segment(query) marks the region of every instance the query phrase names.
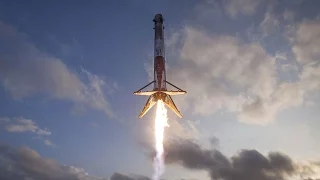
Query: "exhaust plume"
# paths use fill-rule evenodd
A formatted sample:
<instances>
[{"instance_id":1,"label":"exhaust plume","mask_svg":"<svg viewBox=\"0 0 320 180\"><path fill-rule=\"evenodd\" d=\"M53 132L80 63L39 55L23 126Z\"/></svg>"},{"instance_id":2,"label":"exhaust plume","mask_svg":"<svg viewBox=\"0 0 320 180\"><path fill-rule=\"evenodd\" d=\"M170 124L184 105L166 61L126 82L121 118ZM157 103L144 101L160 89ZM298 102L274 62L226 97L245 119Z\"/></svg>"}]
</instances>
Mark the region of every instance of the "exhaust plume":
<instances>
[{"instance_id":1,"label":"exhaust plume","mask_svg":"<svg viewBox=\"0 0 320 180\"><path fill-rule=\"evenodd\" d=\"M157 103L157 108L155 122L155 146L156 154L154 158L154 171L153 180L159 180L159 178L164 172L164 155L163 157L164 151L163 145L164 133L164 127L169 126L169 125L167 122L168 118L167 117L167 111L162 100L158 100Z\"/></svg>"}]
</instances>

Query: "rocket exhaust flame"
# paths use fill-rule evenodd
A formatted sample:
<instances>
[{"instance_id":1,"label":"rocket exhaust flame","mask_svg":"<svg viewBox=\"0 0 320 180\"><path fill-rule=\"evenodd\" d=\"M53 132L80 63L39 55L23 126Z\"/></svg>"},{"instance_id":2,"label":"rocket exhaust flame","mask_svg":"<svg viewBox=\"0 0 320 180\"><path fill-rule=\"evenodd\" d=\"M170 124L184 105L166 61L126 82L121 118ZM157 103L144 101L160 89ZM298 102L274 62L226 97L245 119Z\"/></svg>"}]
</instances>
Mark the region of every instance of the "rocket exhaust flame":
<instances>
[{"instance_id":1,"label":"rocket exhaust flame","mask_svg":"<svg viewBox=\"0 0 320 180\"><path fill-rule=\"evenodd\" d=\"M157 108L155 122L155 145L156 155L154 158L154 171L153 180L159 180L159 178L164 172L164 155L163 157L164 151L163 146L164 132L164 128L169 125L167 122L168 118L167 117L167 111L165 107L164 103L162 100L158 100L157 103Z\"/></svg>"}]
</instances>

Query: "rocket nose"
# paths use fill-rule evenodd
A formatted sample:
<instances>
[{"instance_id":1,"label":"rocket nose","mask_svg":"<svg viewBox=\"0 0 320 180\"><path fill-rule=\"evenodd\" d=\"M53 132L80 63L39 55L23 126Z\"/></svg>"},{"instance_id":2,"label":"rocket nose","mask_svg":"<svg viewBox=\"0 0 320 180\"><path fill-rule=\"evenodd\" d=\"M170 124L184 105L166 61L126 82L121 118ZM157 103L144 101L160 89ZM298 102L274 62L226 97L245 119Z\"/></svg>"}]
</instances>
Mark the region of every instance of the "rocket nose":
<instances>
[{"instance_id":1,"label":"rocket nose","mask_svg":"<svg viewBox=\"0 0 320 180\"><path fill-rule=\"evenodd\" d=\"M162 18L162 14L160 13L159 13L155 15L155 18Z\"/></svg>"},{"instance_id":2,"label":"rocket nose","mask_svg":"<svg viewBox=\"0 0 320 180\"><path fill-rule=\"evenodd\" d=\"M158 13L160 14L156 14L154 20L152 21L157 22L161 22L162 23L163 22L163 18L162 14Z\"/></svg>"}]
</instances>

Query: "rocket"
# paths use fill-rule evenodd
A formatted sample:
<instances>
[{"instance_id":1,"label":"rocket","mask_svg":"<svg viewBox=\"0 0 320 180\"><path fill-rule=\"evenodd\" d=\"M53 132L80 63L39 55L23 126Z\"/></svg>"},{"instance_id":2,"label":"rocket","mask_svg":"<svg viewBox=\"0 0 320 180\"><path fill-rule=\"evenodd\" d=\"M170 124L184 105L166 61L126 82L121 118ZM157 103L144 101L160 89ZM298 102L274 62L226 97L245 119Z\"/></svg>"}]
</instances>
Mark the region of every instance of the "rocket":
<instances>
[{"instance_id":1,"label":"rocket","mask_svg":"<svg viewBox=\"0 0 320 180\"><path fill-rule=\"evenodd\" d=\"M132 94L137 95L144 95L149 97L144 107L139 116L141 118L151 109L158 100L162 100L178 117L183 118L180 112L177 108L171 97L173 95L181 95L187 92L179 88L166 80L166 70L165 59L164 36L164 29L163 22L164 20L162 14L156 14L153 20L154 24L154 68L154 80ZM146 88L153 84L153 91L142 91ZM167 90L167 84L171 86L177 90Z\"/></svg>"}]
</instances>

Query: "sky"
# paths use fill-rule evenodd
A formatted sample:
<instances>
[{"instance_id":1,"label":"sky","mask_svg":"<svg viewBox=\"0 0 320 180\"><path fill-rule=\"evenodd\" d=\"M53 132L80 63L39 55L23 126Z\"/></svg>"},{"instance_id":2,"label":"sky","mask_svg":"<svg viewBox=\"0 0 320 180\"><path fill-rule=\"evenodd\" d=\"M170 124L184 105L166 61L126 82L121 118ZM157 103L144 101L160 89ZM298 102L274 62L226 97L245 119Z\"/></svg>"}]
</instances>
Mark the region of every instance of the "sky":
<instances>
[{"instance_id":1,"label":"sky","mask_svg":"<svg viewBox=\"0 0 320 180\"><path fill-rule=\"evenodd\" d=\"M320 113L320 23L319 2L314 0L209 0L145 1L141 0L103 1L21 1L0 1L0 179L14 180L96 180L100 179L121 180L149 180L153 174L152 160L154 137L153 131L155 107L140 120L138 116L148 97L133 96L133 92L147 84L152 79L154 30L152 21L157 12L164 16L167 77L168 81L187 91L186 95L172 97L184 118L179 118L169 110L168 117L169 126L165 131L165 172L162 178L168 180L216 180L251 180L320 179L320 134L318 130Z\"/></svg>"}]
</instances>

